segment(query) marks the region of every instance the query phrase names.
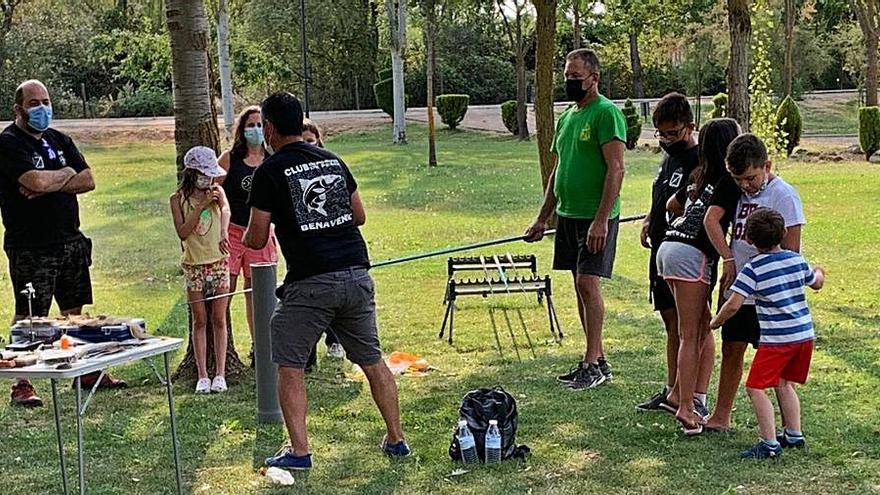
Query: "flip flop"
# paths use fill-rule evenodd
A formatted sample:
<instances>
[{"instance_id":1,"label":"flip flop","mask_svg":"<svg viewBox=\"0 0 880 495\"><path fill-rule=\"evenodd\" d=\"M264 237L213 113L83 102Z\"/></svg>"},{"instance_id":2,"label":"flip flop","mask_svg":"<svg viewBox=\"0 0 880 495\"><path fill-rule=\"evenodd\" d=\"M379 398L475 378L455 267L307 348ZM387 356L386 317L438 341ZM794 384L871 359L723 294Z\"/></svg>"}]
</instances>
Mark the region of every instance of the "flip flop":
<instances>
[{"instance_id":1,"label":"flip flop","mask_svg":"<svg viewBox=\"0 0 880 495\"><path fill-rule=\"evenodd\" d=\"M696 436L702 434L704 430L704 426L697 422L695 428L689 428L683 424L682 427L682 431L685 435L689 437Z\"/></svg>"}]
</instances>

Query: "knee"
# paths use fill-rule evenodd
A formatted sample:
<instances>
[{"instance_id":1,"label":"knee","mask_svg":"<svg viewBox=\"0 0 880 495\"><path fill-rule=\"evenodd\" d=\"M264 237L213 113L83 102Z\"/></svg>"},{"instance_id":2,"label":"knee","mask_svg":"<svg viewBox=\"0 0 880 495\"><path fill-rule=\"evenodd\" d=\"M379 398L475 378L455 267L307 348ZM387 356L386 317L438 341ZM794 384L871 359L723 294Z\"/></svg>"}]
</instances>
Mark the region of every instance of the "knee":
<instances>
[{"instance_id":1,"label":"knee","mask_svg":"<svg viewBox=\"0 0 880 495\"><path fill-rule=\"evenodd\" d=\"M600 295L600 288L599 277L592 275L588 275L578 274L576 278L576 284L578 292L584 297L592 297Z\"/></svg>"}]
</instances>

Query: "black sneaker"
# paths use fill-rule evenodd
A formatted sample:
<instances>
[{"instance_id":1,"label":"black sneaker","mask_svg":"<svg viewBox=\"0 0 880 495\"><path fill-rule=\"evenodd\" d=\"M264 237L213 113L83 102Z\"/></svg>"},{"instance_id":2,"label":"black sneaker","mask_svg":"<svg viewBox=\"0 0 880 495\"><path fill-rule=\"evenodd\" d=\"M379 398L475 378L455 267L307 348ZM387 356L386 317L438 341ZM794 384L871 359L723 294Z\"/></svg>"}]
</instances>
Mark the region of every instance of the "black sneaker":
<instances>
[{"instance_id":1,"label":"black sneaker","mask_svg":"<svg viewBox=\"0 0 880 495\"><path fill-rule=\"evenodd\" d=\"M658 392L646 401L635 406L636 410L645 412L650 411L667 411L661 406L666 403L666 391L665 388Z\"/></svg>"},{"instance_id":2,"label":"black sneaker","mask_svg":"<svg viewBox=\"0 0 880 495\"><path fill-rule=\"evenodd\" d=\"M576 366L571 368L568 373L561 375L557 376L557 380L564 383L568 383L573 381L582 373L585 368L583 362L579 362Z\"/></svg>"},{"instance_id":3,"label":"black sneaker","mask_svg":"<svg viewBox=\"0 0 880 495\"><path fill-rule=\"evenodd\" d=\"M603 357L598 360L598 368L608 381L612 380L613 374L611 369L608 363Z\"/></svg>"},{"instance_id":4,"label":"black sneaker","mask_svg":"<svg viewBox=\"0 0 880 495\"><path fill-rule=\"evenodd\" d=\"M805 437L802 435L798 436L794 436L790 435L784 430L777 433L776 438L777 440L783 448L803 448L806 446Z\"/></svg>"},{"instance_id":5,"label":"black sneaker","mask_svg":"<svg viewBox=\"0 0 880 495\"><path fill-rule=\"evenodd\" d=\"M782 446L778 444L774 446L769 445L766 441L761 440L757 444L750 448L741 452L741 459L766 459L770 458L777 459L782 455Z\"/></svg>"},{"instance_id":6,"label":"black sneaker","mask_svg":"<svg viewBox=\"0 0 880 495\"><path fill-rule=\"evenodd\" d=\"M710 414L708 408L699 399L695 398L693 400L694 408L694 412L698 415L704 420L708 418Z\"/></svg>"},{"instance_id":7,"label":"black sneaker","mask_svg":"<svg viewBox=\"0 0 880 495\"><path fill-rule=\"evenodd\" d=\"M572 381L567 384L571 389L579 390L594 388L606 382L607 379L596 364L588 364L587 368L583 368L581 373Z\"/></svg>"}]
</instances>

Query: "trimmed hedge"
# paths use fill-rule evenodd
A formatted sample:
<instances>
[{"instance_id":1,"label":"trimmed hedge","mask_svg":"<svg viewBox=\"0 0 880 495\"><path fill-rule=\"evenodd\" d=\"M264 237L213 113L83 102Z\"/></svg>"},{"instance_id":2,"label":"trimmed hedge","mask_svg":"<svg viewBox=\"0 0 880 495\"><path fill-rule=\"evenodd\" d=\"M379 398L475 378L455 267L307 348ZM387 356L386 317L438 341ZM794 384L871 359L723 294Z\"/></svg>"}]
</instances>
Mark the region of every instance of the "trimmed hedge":
<instances>
[{"instance_id":1,"label":"trimmed hedge","mask_svg":"<svg viewBox=\"0 0 880 495\"><path fill-rule=\"evenodd\" d=\"M787 96L782 102L777 110L776 119L776 127L778 131L782 136L787 155L790 156L796 147L799 145L802 134L802 118L798 106L791 96Z\"/></svg>"},{"instance_id":2,"label":"trimmed hedge","mask_svg":"<svg viewBox=\"0 0 880 495\"><path fill-rule=\"evenodd\" d=\"M114 117L152 117L173 115L173 99L171 93L156 89L144 89L122 96L112 104L111 112Z\"/></svg>"},{"instance_id":3,"label":"trimmed hedge","mask_svg":"<svg viewBox=\"0 0 880 495\"><path fill-rule=\"evenodd\" d=\"M391 69L384 69L379 71L377 77L378 81L373 86L374 94L377 106L387 114L392 117L394 116L393 89L393 82ZM409 105L409 94L404 94L404 112Z\"/></svg>"},{"instance_id":4,"label":"trimmed hedge","mask_svg":"<svg viewBox=\"0 0 880 495\"><path fill-rule=\"evenodd\" d=\"M441 95L436 98L436 106L442 122L447 125L450 129L455 129L463 119L467 111L469 103L470 96L465 94L449 94L447 95Z\"/></svg>"},{"instance_id":5,"label":"trimmed hedge","mask_svg":"<svg viewBox=\"0 0 880 495\"><path fill-rule=\"evenodd\" d=\"M518 135L518 125L516 112L517 108L517 102L514 100L509 100L504 102L501 106L502 120L507 130L514 135Z\"/></svg>"},{"instance_id":6,"label":"trimmed hedge","mask_svg":"<svg viewBox=\"0 0 880 495\"><path fill-rule=\"evenodd\" d=\"M637 146L640 137L642 126L641 119L636 108L630 99L627 99L622 110L627 123L626 140L626 148L632 150Z\"/></svg>"},{"instance_id":7,"label":"trimmed hedge","mask_svg":"<svg viewBox=\"0 0 880 495\"><path fill-rule=\"evenodd\" d=\"M874 106L869 107L863 107L859 109L859 137L861 149L865 154L866 160L870 160L871 156L880 149L880 107Z\"/></svg>"},{"instance_id":8,"label":"trimmed hedge","mask_svg":"<svg viewBox=\"0 0 880 495\"><path fill-rule=\"evenodd\" d=\"M713 97L712 100L714 107L713 112L712 110L711 118L719 118L727 116L728 96L726 93L720 92Z\"/></svg>"}]
</instances>

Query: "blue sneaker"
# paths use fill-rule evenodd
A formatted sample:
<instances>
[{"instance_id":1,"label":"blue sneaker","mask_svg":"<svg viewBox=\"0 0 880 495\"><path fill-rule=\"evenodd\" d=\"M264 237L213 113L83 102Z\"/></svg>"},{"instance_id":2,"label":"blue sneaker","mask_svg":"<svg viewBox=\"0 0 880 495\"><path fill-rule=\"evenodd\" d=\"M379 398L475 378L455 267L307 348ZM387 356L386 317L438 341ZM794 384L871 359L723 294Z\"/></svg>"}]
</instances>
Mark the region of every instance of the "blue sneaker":
<instances>
[{"instance_id":1,"label":"blue sneaker","mask_svg":"<svg viewBox=\"0 0 880 495\"><path fill-rule=\"evenodd\" d=\"M307 454L302 456L295 456L290 450L282 454L272 457L267 458L265 461L266 467L275 467L288 470L308 470L312 468L311 454Z\"/></svg>"},{"instance_id":2,"label":"blue sneaker","mask_svg":"<svg viewBox=\"0 0 880 495\"><path fill-rule=\"evenodd\" d=\"M382 448L383 452L388 456L394 458L403 458L408 456L411 454L411 450L404 440L394 444L388 443L387 439L383 439Z\"/></svg>"},{"instance_id":3,"label":"blue sneaker","mask_svg":"<svg viewBox=\"0 0 880 495\"><path fill-rule=\"evenodd\" d=\"M806 445L805 438L803 435L799 436L794 436L790 435L783 430L777 433L776 438L777 440L783 448L804 448Z\"/></svg>"},{"instance_id":4,"label":"blue sneaker","mask_svg":"<svg viewBox=\"0 0 880 495\"><path fill-rule=\"evenodd\" d=\"M757 444L750 448L741 452L741 459L764 459L771 458L778 459L782 453L782 447L780 443L774 446L769 444L765 441L761 440Z\"/></svg>"}]
</instances>

